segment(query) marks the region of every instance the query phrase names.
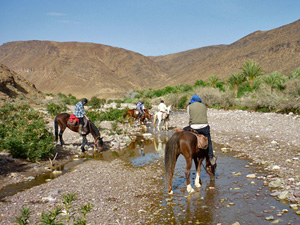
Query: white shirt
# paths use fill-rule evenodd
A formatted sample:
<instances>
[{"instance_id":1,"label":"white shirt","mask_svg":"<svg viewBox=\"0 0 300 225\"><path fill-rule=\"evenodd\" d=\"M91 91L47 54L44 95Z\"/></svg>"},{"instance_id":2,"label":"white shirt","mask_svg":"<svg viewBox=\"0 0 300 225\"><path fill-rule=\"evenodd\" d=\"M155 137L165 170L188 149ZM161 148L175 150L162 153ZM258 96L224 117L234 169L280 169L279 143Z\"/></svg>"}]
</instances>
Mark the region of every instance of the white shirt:
<instances>
[{"instance_id":1,"label":"white shirt","mask_svg":"<svg viewBox=\"0 0 300 225\"><path fill-rule=\"evenodd\" d=\"M158 106L158 110L162 112L167 112L167 107L164 103L160 103Z\"/></svg>"}]
</instances>

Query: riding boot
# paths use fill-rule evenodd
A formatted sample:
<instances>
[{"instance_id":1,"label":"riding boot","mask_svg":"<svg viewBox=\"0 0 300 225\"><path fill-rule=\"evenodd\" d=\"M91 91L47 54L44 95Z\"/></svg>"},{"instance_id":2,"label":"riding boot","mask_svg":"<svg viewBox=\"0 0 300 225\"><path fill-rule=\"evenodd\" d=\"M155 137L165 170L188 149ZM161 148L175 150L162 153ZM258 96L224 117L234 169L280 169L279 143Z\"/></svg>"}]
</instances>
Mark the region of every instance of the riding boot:
<instances>
[{"instance_id":1,"label":"riding boot","mask_svg":"<svg viewBox=\"0 0 300 225\"><path fill-rule=\"evenodd\" d=\"M86 134L86 132L85 132L82 124L79 124L79 126L78 133L82 135Z\"/></svg>"}]
</instances>

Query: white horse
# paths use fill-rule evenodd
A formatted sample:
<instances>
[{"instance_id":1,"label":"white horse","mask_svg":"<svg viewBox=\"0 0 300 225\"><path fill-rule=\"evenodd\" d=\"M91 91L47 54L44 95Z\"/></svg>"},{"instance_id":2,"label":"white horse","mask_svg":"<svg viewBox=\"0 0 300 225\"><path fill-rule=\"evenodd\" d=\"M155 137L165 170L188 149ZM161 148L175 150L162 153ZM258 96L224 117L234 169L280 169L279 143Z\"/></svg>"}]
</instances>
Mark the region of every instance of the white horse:
<instances>
[{"instance_id":1,"label":"white horse","mask_svg":"<svg viewBox=\"0 0 300 225\"><path fill-rule=\"evenodd\" d=\"M153 121L153 127L155 130L155 126L156 126L158 131L160 131L160 125L162 121L163 123L163 125L161 127L162 130L168 130L168 126L169 116L171 109L171 105L167 107L167 112L165 113L160 112L160 111L155 113ZM156 124L156 120L158 120L157 125L157 127Z\"/></svg>"}]
</instances>

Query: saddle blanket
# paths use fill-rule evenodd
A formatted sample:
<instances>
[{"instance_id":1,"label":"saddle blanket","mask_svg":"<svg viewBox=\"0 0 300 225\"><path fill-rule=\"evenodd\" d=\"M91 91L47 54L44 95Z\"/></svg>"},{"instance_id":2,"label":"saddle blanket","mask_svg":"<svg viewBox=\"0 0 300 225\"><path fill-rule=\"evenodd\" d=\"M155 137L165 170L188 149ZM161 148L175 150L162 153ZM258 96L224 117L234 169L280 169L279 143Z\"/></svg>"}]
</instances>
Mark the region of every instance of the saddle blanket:
<instances>
[{"instance_id":1,"label":"saddle blanket","mask_svg":"<svg viewBox=\"0 0 300 225\"><path fill-rule=\"evenodd\" d=\"M198 148L203 149L207 149L208 147L208 138L201 134L198 134L195 130L191 129L189 130L188 131L192 133L196 136L198 145ZM182 129L176 129L175 132L181 132L185 130Z\"/></svg>"},{"instance_id":2,"label":"saddle blanket","mask_svg":"<svg viewBox=\"0 0 300 225\"><path fill-rule=\"evenodd\" d=\"M77 126L78 122L79 124L79 119L73 114L71 114L68 121L68 124L72 126Z\"/></svg>"}]
</instances>

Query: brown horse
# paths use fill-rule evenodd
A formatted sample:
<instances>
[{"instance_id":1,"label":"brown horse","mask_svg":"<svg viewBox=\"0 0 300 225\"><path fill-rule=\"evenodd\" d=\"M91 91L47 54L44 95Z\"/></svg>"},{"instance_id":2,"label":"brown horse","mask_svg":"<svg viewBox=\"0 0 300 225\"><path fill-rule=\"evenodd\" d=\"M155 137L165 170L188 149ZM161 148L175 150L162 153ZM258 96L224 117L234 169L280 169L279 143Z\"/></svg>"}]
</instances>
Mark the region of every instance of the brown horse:
<instances>
[{"instance_id":1,"label":"brown horse","mask_svg":"<svg viewBox=\"0 0 300 225\"><path fill-rule=\"evenodd\" d=\"M72 126L68 124L68 119L69 121L70 114L66 113L61 113L55 117L54 123L55 133L55 139L56 143L58 140L58 136L59 136L61 147L64 143L62 136L67 126L71 131L78 132L79 126L80 125L74 126ZM96 147L97 149L101 151L103 147L103 141L101 137L100 138L100 133L96 126L89 120L87 122L87 126L83 128L86 133L86 134L82 135L83 139L82 142L81 149L84 153L85 150L84 147L87 143L86 135L90 134L91 133L95 140L94 141L94 148ZM60 131L58 135L58 126L60 127Z\"/></svg>"},{"instance_id":2,"label":"brown horse","mask_svg":"<svg viewBox=\"0 0 300 225\"><path fill-rule=\"evenodd\" d=\"M152 121L153 117L149 112L148 108L143 111L145 112L143 116L140 117L140 125L144 124L145 126L146 124L145 120L146 118L151 121ZM123 116L124 120L127 117L134 117L132 118L137 119L139 115L139 114L136 113L137 110L135 109L130 109L128 110L127 110Z\"/></svg>"},{"instance_id":3,"label":"brown horse","mask_svg":"<svg viewBox=\"0 0 300 225\"><path fill-rule=\"evenodd\" d=\"M205 136L201 135L202 146L206 146L206 149L198 149L198 140L195 134L190 131L183 131L174 133L167 143L165 150L165 160L166 180L167 188L169 194L173 194L172 187L172 182L176 161L180 154L184 156L186 160L186 166L185 173L187 185L187 190L189 194L195 191L191 186L190 181L190 170L192 166L192 161L194 160L195 165L197 173L196 172L195 187L201 187L202 183L201 178L200 180L201 165L204 159L206 159L206 170L212 179L214 175L217 164L211 165L208 157L207 144L207 140Z\"/></svg>"}]
</instances>

